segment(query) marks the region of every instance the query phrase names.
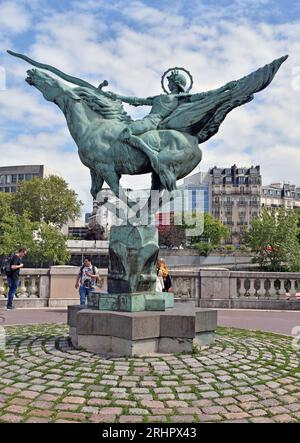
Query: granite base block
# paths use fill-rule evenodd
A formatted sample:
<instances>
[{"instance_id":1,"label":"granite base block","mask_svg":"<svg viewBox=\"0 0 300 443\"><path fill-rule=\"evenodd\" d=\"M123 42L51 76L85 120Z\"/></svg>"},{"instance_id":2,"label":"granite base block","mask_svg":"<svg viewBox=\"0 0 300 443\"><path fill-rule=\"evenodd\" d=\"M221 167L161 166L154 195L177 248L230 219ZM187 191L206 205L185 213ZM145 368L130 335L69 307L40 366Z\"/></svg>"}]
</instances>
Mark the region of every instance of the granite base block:
<instances>
[{"instance_id":1,"label":"granite base block","mask_svg":"<svg viewBox=\"0 0 300 443\"><path fill-rule=\"evenodd\" d=\"M197 308L192 304L186 304L178 303L174 308L167 311L122 312L108 311L101 311L94 309L88 309L83 306L68 306L68 323L70 327L70 337L74 347L81 347L91 352L124 356L143 355L155 353L173 353L192 352L195 347L199 349L212 343L214 339L214 332L217 326L217 312L213 310Z\"/></svg>"},{"instance_id":2,"label":"granite base block","mask_svg":"<svg viewBox=\"0 0 300 443\"><path fill-rule=\"evenodd\" d=\"M115 294L94 292L90 292L87 298L88 307L91 308L98 309L101 311L134 312L153 311L163 311L174 307L174 294L165 292L143 293L129 293Z\"/></svg>"}]
</instances>

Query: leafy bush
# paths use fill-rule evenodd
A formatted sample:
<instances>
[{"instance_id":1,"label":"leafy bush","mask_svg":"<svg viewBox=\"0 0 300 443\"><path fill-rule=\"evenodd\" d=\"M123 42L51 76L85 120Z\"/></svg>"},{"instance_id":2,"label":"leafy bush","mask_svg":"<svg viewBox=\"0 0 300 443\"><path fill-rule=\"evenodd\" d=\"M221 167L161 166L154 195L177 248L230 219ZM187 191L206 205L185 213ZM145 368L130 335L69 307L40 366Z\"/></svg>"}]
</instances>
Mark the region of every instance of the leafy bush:
<instances>
[{"instance_id":1,"label":"leafy bush","mask_svg":"<svg viewBox=\"0 0 300 443\"><path fill-rule=\"evenodd\" d=\"M193 248L197 249L199 251L199 255L201 256L205 256L206 257L212 252L214 248L211 244L204 242L199 242L194 244L193 243Z\"/></svg>"}]
</instances>

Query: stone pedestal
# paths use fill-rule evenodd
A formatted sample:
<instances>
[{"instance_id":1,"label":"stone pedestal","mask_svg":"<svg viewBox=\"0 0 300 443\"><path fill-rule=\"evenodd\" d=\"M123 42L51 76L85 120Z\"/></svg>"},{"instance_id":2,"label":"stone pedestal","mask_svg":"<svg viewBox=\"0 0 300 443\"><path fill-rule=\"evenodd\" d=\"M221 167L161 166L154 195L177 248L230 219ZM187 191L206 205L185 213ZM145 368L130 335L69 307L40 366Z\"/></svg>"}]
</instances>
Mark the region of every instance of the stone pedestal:
<instances>
[{"instance_id":1,"label":"stone pedestal","mask_svg":"<svg viewBox=\"0 0 300 443\"><path fill-rule=\"evenodd\" d=\"M139 226L126 225L122 226L112 226L110 231L109 252L108 289L109 294L133 293L138 292L154 292L156 284L156 264L159 250L158 241L158 232L156 226Z\"/></svg>"},{"instance_id":2,"label":"stone pedestal","mask_svg":"<svg viewBox=\"0 0 300 443\"><path fill-rule=\"evenodd\" d=\"M171 353L192 352L194 348L200 348L209 344L213 341L217 322L217 310L195 308L194 303L179 303L167 311L120 312L104 311L77 306L68 306L68 322L70 329L70 336L74 347L81 347L88 351L111 356L122 356L145 355L151 353Z\"/></svg>"},{"instance_id":3,"label":"stone pedestal","mask_svg":"<svg viewBox=\"0 0 300 443\"><path fill-rule=\"evenodd\" d=\"M151 311L164 311L173 307L174 307L174 293L164 292L145 293L115 294L94 292L90 292L87 298L87 306L90 308L108 311L132 312Z\"/></svg>"}]
</instances>

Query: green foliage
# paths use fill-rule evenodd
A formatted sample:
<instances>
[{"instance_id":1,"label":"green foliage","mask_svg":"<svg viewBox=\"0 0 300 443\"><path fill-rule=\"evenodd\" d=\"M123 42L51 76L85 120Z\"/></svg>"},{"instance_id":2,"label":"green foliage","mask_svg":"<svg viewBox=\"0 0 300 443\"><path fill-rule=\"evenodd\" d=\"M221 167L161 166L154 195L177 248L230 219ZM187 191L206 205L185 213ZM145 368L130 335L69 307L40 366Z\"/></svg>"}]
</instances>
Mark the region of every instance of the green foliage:
<instances>
[{"instance_id":1,"label":"green foliage","mask_svg":"<svg viewBox=\"0 0 300 443\"><path fill-rule=\"evenodd\" d=\"M31 221L26 211L22 216L17 215L17 213L9 212L3 216L0 222L0 229L1 233L0 244L0 253L4 255L8 255L17 250L21 247L25 246L31 251L34 245L33 233L38 227L37 223Z\"/></svg>"},{"instance_id":2,"label":"green foliage","mask_svg":"<svg viewBox=\"0 0 300 443\"><path fill-rule=\"evenodd\" d=\"M195 236L190 239L192 245L201 242L206 242L210 244L215 248L220 244L222 240L227 238L229 235L229 231L227 227L222 224L219 220L215 218L210 214L205 213L200 215L203 219L203 233L199 236ZM185 228L192 228L192 225L183 224ZM188 218L192 219L196 217L193 215Z\"/></svg>"},{"instance_id":3,"label":"green foliage","mask_svg":"<svg viewBox=\"0 0 300 443\"><path fill-rule=\"evenodd\" d=\"M250 248L247 246L243 244L241 244L238 248L239 251L242 252L249 253L251 252L251 248Z\"/></svg>"},{"instance_id":4,"label":"green foliage","mask_svg":"<svg viewBox=\"0 0 300 443\"><path fill-rule=\"evenodd\" d=\"M205 256L206 257L212 252L214 248L212 244L204 242L200 242L193 244L193 247L199 251L199 255L201 256Z\"/></svg>"},{"instance_id":5,"label":"green foliage","mask_svg":"<svg viewBox=\"0 0 300 443\"><path fill-rule=\"evenodd\" d=\"M297 225L298 223L299 232L297 236L297 237L300 244L300 208L296 208L295 207L294 212L296 215L298 220Z\"/></svg>"},{"instance_id":6,"label":"green foliage","mask_svg":"<svg viewBox=\"0 0 300 443\"><path fill-rule=\"evenodd\" d=\"M12 202L12 194L10 193L0 192L0 219L1 221L4 216L4 215L10 212L11 212Z\"/></svg>"},{"instance_id":7,"label":"green foliage","mask_svg":"<svg viewBox=\"0 0 300 443\"><path fill-rule=\"evenodd\" d=\"M221 242L221 241L226 239L229 235L229 231L227 227L222 224L219 220L215 218L211 215L205 212L204 217L204 229L202 237L207 241L211 243L214 247L218 246Z\"/></svg>"},{"instance_id":8,"label":"green foliage","mask_svg":"<svg viewBox=\"0 0 300 443\"><path fill-rule=\"evenodd\" d=\"M261 269L273 271L300 271L300 247L298 239L299 231L297 214L293 211L289 211L283 208L270 211L264 209L260 217L253 219L251 228L245 232L244 237L245 243L255 255L253 262L258 263Z\"/></svg>"},{"instance_id":9,"label":"green foliage","mask_svg":"<svg viewBox=\"0 0 300 443\"><path fill-rule=\"evenodd\" d=\"M70 258L70 254L67 250L66 246L67 236L63 235L59 229L52 225L49 225L45 223L41 223L38 230L39 239L35 243L35 263L38 264L38 262L43 263L43 262L57 264L64 264L69 262Z\"/></svg>"},{"instance_id":10,"label":"green foliage","mask_svg":"<svg viewBox=\"0 0 300 443\"><path fill-rule=\"evenodd\" d=\"M234 245L230 244L226 245L225 244L222 248L226 251L230 251L231 252L236 250L236 247Z\"/></svg>"},{"instance_id":11,"label":"green foliage","mask_svg":"<svg viewBox=\"0 0 300 443\"><path fill-rule=\"evenodd\" d=\"M0 222L1 237L0 238L0 253L4 255L9 255L23 246L28 247L30 262L39 266L44 263L63 264L69 262L69 254L66 248L66 238L57 227L44 223L32 222L27 211L21 216L13 212L5 214Z\"/></svg>"},{"instance_id":12,"label":"green foliage","mask_svg":"<svg viewBox=\"0 0 300 443\"><path fill-rule=\"evenodd\" d=\"M80 208L82 204L78 199L77 193L69 188L67 183L63 178L53 175L45 178L38 178L36 177L29 181L25 181L18 187L17 191L14 195L12 205L14 211L18 214L22 214L26 211L31 221L36 222L43 222L61 227L70 219L73 220L80 215Z\"/></svg>"}]
</instances>

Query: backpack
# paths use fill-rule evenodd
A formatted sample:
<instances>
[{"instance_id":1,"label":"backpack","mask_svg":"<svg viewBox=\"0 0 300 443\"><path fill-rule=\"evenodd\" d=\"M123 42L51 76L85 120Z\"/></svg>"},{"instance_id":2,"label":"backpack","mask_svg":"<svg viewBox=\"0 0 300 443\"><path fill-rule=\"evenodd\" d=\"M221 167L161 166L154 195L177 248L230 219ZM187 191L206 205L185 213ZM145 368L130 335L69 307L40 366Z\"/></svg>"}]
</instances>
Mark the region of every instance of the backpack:
<instances>
[{"instance_id":1,"label":"backpack","mask_svg":"<svg viewBox=\"0 0 300 443\"><path fill-rule=\"evenodd\" d=\"M10 255L10 256L5 257L2 262L0 270L2 275L6 274L6 276L11 276L13 271L12 272L11 266L11 262L13 258L14 255Z\"/></svg>"}]
</instances>

